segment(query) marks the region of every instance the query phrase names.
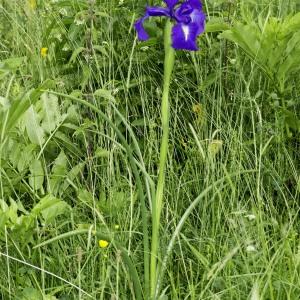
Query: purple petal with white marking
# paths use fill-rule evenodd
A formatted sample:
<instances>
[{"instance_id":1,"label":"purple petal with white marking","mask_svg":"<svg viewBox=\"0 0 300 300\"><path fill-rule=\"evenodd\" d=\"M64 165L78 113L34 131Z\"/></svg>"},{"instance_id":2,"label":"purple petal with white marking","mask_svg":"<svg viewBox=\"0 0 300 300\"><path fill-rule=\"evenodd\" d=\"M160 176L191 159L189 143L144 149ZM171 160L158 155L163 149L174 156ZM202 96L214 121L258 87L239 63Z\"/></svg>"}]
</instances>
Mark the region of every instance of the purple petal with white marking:
<instances>
[{"instance_id":1,"label":"purple petal with white marking","mask_svg":"<svg viewBox=\"0 0 300 300\"><path fill-rule=\"evenodd\" d=\"M194 51L198 50L197 43L197 34L198 28L196 24L194 23L185 24L183 23L178 23L172 27L172 47L176 49L183 50L187 50Z\"/></svg>"}]
</instances>

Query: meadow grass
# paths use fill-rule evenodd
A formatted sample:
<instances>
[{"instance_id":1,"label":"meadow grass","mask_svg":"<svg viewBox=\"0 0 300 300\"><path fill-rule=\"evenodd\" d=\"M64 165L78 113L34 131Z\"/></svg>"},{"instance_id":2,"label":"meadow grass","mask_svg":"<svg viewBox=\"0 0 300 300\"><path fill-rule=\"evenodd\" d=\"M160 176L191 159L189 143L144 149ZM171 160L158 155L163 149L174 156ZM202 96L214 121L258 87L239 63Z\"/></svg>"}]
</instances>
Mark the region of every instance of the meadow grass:
<instances>
[{"instance_id":1,"label":"meadow grass","mask_svg":"<svg viewBox=\"0 0 300 300\"><path fill-rule=\"evenodd\" d=\"M145 216L151 238L151 196L157 180L161 132L160 106L163 72L163 48L160 37L142 45L136 40L132 22L143 12L144 1L31 1L3 0L0 4L0 61L13 60L0 65L0 110L1 116L0 193L0 295L1 299L138 299L132 271L126 261L125 253L133 262L143 289L144 285L143 200L147 211ZM219 37L219 32L210 32L199 38L200 52L177 52L173 78L170 90L170 133L163 209L160 222L159 265L164 276L159 272L160 299L299 299L300 292L299 193L299 132L287 127L278 109L277 91L274 82L236 45ZM253 17L254 23L260 17L285 18L299 9L297 1L239 1L235 3L203 1L209 20L217 17L228 25ZM4 107L15 101L25 101L25 96L32 88L37 94L34 112L22 111L8 131L6 125L11 115ZM299 108L299 77L297 73L291 77L287 98L294 101L290 106L296 113ZM49 193L62 201L52 210L44 209L30 217L34 207ZM53 80L40 92L46 94L47 103L57 101L58 106L47 104L44 109L37 89L46 79ZM99 238L109 240L109 247L100 248L98 243ZM48 47L48 56L42 57L39 50ZM163 21L152 27L162 31ZM32 92L28 99L35 99Z\"/></svg>"}]
</instances>

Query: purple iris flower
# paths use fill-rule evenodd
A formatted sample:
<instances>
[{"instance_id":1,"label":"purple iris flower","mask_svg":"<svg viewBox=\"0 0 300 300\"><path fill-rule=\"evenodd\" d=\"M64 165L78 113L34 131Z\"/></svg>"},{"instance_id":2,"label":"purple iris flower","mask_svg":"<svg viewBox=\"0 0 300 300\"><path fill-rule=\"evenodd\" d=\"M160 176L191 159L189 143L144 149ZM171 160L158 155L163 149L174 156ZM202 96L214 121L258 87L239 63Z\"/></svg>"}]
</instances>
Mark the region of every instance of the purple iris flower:
<instances>
[{"instance_id":1,"label":"purple iris flower","mask_svg":"<svg viewBox=\"0 0 300 300\"><path fill-rule=\"evenodd\" d=\"M205 15L202 10L202 5L200 0L187 0L183 1L177 0L164 0L167 6L168 7L160 7L156 6L152 7L147 6L146 11L144 16L136 21L135 26L139 39L143 41L148 40L149 36L145 29L143 25L145 20L153 16L165 16L175 21L175 23L172 29L172 47L176 49L185 50L198 50L197 43L197 37L204 31L205 21Z\"/></svg>"}]
</instances>

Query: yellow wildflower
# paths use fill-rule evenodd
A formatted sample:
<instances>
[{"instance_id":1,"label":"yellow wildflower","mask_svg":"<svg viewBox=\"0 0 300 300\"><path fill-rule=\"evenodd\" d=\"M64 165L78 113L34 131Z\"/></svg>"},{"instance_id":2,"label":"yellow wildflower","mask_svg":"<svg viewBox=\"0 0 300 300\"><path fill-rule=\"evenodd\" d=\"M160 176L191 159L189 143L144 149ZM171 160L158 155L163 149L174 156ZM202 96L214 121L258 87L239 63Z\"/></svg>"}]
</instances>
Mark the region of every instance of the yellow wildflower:
<instances>
[{"instance_id":1,"label":"yellow wildflower","mask_svg":"<svg viewBox=\"0 0 300 300\"><path fill-rule=\"evenodd\" d=\"M116 230L117 230L121 227L117 224L116 223L114 227L115 229Z\"/></svg>"},{"instance_id":2,"label":"yellow wildflower","mask_svg":"<svg viewBox=\"0 0 300 300\"><path fill-rule=\"evenodd\" d=\"M41 48L40 52L42 57L46 58L45 57L47 56L48 52L48 48L44 47L42 48Z\"/></svg>"},{"instance_id":3,"label":"yellow wildflower","mask_svg":"<svg viewBox=\"0 0 300 300\"><path fill-rule=\"evenodd\" d=\"M101 248L105 248L109 245L108 241L104 240L99 240L99 247Z\"/></svg>"}]
</instances>

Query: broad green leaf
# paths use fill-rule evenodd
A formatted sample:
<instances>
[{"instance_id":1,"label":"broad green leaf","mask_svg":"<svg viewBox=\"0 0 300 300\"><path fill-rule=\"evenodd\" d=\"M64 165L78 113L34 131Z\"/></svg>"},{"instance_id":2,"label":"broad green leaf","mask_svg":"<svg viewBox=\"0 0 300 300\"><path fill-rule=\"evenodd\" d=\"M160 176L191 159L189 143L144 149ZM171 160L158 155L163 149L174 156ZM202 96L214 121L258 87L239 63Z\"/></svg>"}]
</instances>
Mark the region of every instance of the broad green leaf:
<instances>
[{"instance_id":1,"label":"broad green leaf","mask_svg":"<svg viewBox=\"0 0 300 300\"><path fill-rule=\"evenodd\" d=\"M52 171L50 177L50 191L53 195L57 195L58 194L61 183L63 183L67 172L67 158L64 152L65 151L61 151L59 155L56 159L52 168Z\"/></svg>"},{"instance_id":2,"label":"broad green leaf","mask_svg":"<svg viewBox=\"0 0 300 300\"><path fill-rule=\"evenodd\" d=\"M12 164L14 168L17 167L18 164L22 156L21 155L22 148L20 143L18 143L12 140L10 140L9 144L9 149L10 149L8 157L9 157L9 160Z\"/></svg>"},{"instance_id":3,"label":"broad green leaf","mask_svg":"<svg viewBox=\"0 0 300 300\"><path fill-rule=\"evenodd\" d=\"M46 223L50 223L54 220L56 216L63 214L64 214L69 207L67 203L57 198L52 195L48 195L43 198L40 201L32 210L32 213L37 216L41 214L43 218Z\"/></svg>"},{"instance_id":4,"label":"broad green leaf","mask_svg":"<svg viewBox=\"0 0 300 300\"><path fill-rule=\"evenodd\" d=\"M30 144L26 146L25 147L21 144L16 143L16 148L11 151L11 152L13 156L11 157L10 158L12 163L17 166L17 168L19 172L23 172L25 170L30 166L36 155L35 151L37 147L35 144ZM26 155L22 155L21 153L26 153Z\"/></svg>"},{"instance_id":5,"label":"broad green leaf","mask_svg":"<svg viewBox=\"0 0 300 300\"><path fill-rule=\"evenodd\" d=\"M53 222L56 217L65 213L69 207L67 203L63 201L60 201L46 208L41 211L41 214L46 224Z\"/></svg>"},{"instance_id":6,"label":"broad green leaf","mask_svg":"<svg viewBox=\"0 0 300 300\"><path fill-rule=\"evenodd\" d=\"M29 183L31 187L35 190L37 190L42 189L44 181L44 169L40 160L35 159L31 164L29 168L30 172L29 179Z\"/></svg>"},{"instance_id":7,"label":"broad green leaf","mask_svg":"<svg viewBox=\"0 0 300 300\"><path fill-rule=\"evenodd\" d=\"M12 129L27 110L38 101L43 92L53 86L53 81L49 80L46 80L45 82L41 84L38 88L30 90L30 91L21 96L17 99L11 103L11 106L8 113L7 121L5 125L2 122L2 120L0 120L0 132L3 130L7 132L8 131Z\"/></svg>"},{"instance_id":8,"label":"broad green leaf","mask_svg":"<svg viewBox=\"0 0 300 300\"><path fill-rule=\"evenodd\" d=\"M16 202L11 198L10 199L10 205L8 211L6 212L8 217L13 224L17 223L18 219L18 206Z\"/></svg>"},{"instance_id":9,"label":"broad green leaf","mask_svg":"<svg viewBox=\"0 0 300 300\"><path fill-rule=\"evenodd\" d=\"M41 145L44 143L45 139L45 134L43 129L40 125L40 119L33 106L31 106L27 111L24 116L24 120L26 129L26 131L31 142L32 143L37 145Z\"/></svg>"},{"instance_id":10,"label":"broad green leaf","mask_svg":"<svg viewBox=\"0 0 300 300\"><path fill-rule=\"evenodd\" d=\"M49 133L53 132L66 117L66 114L62 115L59 108L58 98L55 95L47 93L43 93L41 97L41 108L42 106L41 116L42 120L41 125L45 132Z\"/></svg>"},{"instance_id":11,"label":"broad green leaf","mask_svg":"<svg viewBox=\"0 0 300 300\"><path fill-rule=\"evenodd\" d=\"M9 207L6 202L2 199L0 199L0 232L3 232L5 230L5 226L7 223L9 219Z\"/></svg>"}]
</instances>

